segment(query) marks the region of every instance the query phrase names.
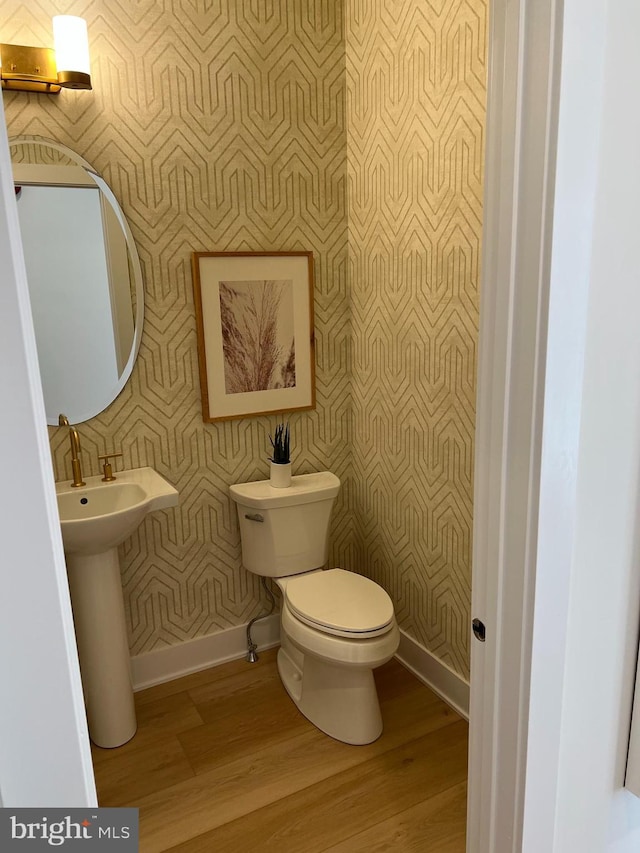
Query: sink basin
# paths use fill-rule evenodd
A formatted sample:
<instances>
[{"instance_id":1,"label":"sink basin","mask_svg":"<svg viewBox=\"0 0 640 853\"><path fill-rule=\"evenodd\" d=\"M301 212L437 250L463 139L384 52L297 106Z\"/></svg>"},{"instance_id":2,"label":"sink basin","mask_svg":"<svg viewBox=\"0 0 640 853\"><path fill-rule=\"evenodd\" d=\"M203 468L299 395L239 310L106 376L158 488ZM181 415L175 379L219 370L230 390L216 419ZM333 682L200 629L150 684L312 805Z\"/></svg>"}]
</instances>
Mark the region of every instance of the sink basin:
<instances>
[{"instance_id":1,"label":"sink basin","mask_svg":"<svg viewBox=\"0 0 640 853\"><path fill-rule=\"evenodd\" d=\"M149 512L178 505L178 491L150 467L117 472L115 481L104 483L100 476L86 477L86 486L75 488L66 483L55 484L74 620L90 737L99 747L112 748L127 742L135 733L137 726L130 671L130 657L117 546L131 535Z\"/></svg>"},{"instance_id":2,"label":"sink basin","mask_svg":"<svg viewBox=\"0 0 640 853\"><path fill-rule=\"evenodd\" d=\"M118 473L116 481L104 483L99 476L86 477L87 486L75 488L67 484L56 484L56 490L64 548L67 553L97 554L120 544L132 534L148 512L176 505L178 501L178 493L164 478L151 468L146 467Z\"/></svg>"}]
</instances>

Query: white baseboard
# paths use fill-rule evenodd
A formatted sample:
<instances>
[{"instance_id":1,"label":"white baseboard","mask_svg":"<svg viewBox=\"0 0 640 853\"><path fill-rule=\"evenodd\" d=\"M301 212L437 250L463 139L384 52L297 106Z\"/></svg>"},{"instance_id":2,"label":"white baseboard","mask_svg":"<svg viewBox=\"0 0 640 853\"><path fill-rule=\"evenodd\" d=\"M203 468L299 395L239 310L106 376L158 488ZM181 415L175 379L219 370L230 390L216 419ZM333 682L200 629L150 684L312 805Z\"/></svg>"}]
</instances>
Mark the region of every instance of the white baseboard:
<instances>
[{"instance_id":1,"label":"white baseboard","mask_svg":"<svg viewBox=\"0 0 640 853\"><path fill-rule=\"evenodd\" d=\"M469 720L469 683L453 670L401 630L400 635L400 644L396 657L401 663L464 718Z\"/></svg>"},{"instance_id":2,"label":"white baseboard","mask_svg":"<svg viewBox=\"0 0 640 853\"><path fill-rule=\"evenodd\" d=\"M136 691L214 666L243 657L247 652L246 625L236 627L136 656L131 658L131 664L133 687ZM252 638L260 650L270 648L279 644L279 614L277 613L261 620L252 627Z\"/></svg>"},{"instance_id":3,"label":"white baseboard","mask_svg":"<svg viewBox=\"0 0 640 853\"><path fill-rule=\"evenodd\" d=\"M136 691L214 666L244 657L247 650L245 624L236 627L136 656L131 659L133 687ZM468 720L469 710L469 683L401 630L400 635L400 645L396 656L401 663L463 717ZM280 614L274 614L256 623L252 629L252 637L259 650L271 648L279 644Z\"/></svg>"}]
</instances>

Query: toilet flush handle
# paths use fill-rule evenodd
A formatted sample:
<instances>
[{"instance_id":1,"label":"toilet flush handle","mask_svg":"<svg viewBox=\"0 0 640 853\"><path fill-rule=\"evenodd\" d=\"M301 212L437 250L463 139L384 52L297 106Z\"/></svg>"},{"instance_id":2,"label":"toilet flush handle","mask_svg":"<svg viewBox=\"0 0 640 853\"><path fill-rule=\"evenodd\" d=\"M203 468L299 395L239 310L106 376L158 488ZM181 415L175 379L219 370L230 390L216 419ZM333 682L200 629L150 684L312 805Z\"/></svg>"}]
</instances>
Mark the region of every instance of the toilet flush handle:
<instances>
[{"instance_id":1,"label":"toilet flush handle","mask_svg":"<svg viewBox=\"0 0 640 853\"><path fill-rule=\"evenodd\" d=\"M260 514L257 513L253 514L249 514L245 513L245 518L248 520L263 523L264 521L264 517Z\"/></svg>"}]
</instances>

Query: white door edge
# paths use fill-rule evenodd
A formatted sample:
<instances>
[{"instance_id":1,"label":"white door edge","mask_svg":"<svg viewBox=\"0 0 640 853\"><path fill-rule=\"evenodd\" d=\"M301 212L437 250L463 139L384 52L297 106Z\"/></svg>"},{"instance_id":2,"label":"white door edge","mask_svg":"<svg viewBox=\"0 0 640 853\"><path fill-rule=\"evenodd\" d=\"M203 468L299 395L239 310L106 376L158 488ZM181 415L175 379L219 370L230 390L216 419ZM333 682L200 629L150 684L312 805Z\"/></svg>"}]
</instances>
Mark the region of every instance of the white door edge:
<instances>
[{"instance_id":1,"label":"white door edge","mask_svg":"<svg viewBox=\"0 0 640 853\"><path fill-rule=\"evenodd\" d=\"M3 272L0 299L0 395L4 402L0 464L4 484L0 494L0 539L2 543L2 569L0 573L0 666L3 700L0 704L0 792L3 808L95 806L97 801L55 493L46 422L15 198L3 106L0 102L0 261Z\"/></svg>"}]
</instances>

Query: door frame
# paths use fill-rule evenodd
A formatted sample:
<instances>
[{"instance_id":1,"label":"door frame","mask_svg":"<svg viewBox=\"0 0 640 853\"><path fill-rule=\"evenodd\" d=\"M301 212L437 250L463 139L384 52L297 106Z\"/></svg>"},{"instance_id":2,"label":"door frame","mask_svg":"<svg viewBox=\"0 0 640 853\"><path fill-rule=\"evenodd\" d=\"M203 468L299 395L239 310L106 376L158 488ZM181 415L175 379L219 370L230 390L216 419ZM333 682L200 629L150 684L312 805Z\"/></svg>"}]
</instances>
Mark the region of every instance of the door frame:
<instances>
[{"instance_id":1,"label":"door frame","mask_svg":"<svg viewBox=\"0 0 640 853\"><path fill-rule=\"evenodd\" d=\"M522 851L523 835L535 592L550 275L563 3L557 1L494 0L490 3L487 126L476 433L472 595L472 617L482 619L486 628L486 642L472 638L467 853Z\"/></svg>"}]
</instances>

